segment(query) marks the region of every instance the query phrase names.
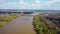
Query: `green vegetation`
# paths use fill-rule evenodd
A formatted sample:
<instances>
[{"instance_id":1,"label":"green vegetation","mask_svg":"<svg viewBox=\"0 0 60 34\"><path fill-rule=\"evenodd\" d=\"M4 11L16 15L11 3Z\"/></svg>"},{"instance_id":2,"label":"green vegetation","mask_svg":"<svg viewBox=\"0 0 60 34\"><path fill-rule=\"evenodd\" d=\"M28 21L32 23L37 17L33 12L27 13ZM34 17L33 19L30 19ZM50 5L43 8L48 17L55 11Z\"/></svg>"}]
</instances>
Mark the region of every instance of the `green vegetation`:
<instances>
[{"instance_id":1,"label":"green vegetation","mask_svg":"<svg viewBox=\"0 0 60 34\"><path fill-rule=\"evenodd\" d=\"M6 23L19 16L21 14L9 14L5 16L4 14L2 18L0 15L0 26L4 25Z\"/></svg>"},{"instance_id":2,"label":"green vegetation","mask_svg":"<svg viewBox=\"0 0 60 34\"><path fill-rule=\"evenodd\" d=\"M0 22L0 26L4 25L6 22Z\"/></svg>"},{"instance_id":3,"label":"green vegetation","mask_svg":"<svg viewBox=\"0 0 60 34\"><path fill-rule=\"evenodd\" d=\"M36 15L35 17L34 15L33 23L34 29L36 33L37 34L54 34L56 33L52 30L49 30L46 25L42 22L40 20L40 15Z\"/></svg>"}]
</instances>

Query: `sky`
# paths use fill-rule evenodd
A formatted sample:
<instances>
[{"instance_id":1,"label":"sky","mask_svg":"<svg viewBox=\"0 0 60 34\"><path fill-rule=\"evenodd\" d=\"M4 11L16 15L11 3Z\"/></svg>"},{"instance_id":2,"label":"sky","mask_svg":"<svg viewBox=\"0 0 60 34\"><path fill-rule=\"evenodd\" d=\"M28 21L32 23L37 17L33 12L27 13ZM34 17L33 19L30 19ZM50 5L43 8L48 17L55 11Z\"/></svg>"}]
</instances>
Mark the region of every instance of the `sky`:
<instances>
[{"instance_id":1,"label":"sky","mask_svg":"<svg viewBox=\"0 0 60 34\"><path fill-rule=\"evenodd\" d=\"M0 9L34 9L37 10L35 9L40 10L60 10L60 0L0 0Z\"/></svg>"}]
</instances>

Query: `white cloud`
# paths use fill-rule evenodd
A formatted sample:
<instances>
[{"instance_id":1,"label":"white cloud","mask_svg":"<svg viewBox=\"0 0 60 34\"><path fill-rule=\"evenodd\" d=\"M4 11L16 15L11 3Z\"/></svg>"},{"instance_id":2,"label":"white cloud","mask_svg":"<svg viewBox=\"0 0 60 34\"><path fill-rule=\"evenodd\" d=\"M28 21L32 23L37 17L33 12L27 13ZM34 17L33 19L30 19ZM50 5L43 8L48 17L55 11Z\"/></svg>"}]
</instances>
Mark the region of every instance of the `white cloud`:
<instances>
[{"instance_id":1,"label":"white cloud","mask_svg":"<svg viewBox=\"0 0 60 34\"><path fill-rule=\"evenodd\" d=\"M59 2L60 2L60 0L54 0L50 1L49 5L48 3L49 7L53 7L53 9L56 9L54 10L59 9L60 9L60 6L53 6L52 4ZM56 5L57 5L57 4L56 3Z\"/></svg>"},{"instance_id":2,"label":"white cloud","mask_svg":"<svg viewBox=\"0 0 60 34\"><path fill-rule=\"evenodd\" d=\"M25 4L24 0L21 0L17 3L21 4Z\"/></svg>"},{"instance_id":3,"label":"white cloud","mask_svg":"<svg viewBox=\"0 0 60 34\"><path fill-rule=\"evenodd\" d=\"M29 3L25 2L22 0L18 2L11 2L5 3L0 6L2 8L8 8L6 9L11 8L17 8L20 9L18 8L23 9L25 8L26 9L27 8L36 9L41 8L41 4L40 3L36 3L30 4ZM3 6L2 7L2 5L3 5Z\"/></svg>"},{"instance_id":4,"label":"white cloud","mask_svg":"<svg viewBox=\"0 0 60 34\"><path fill-rule=\"evenodd\" d=\"M40 0L35 0L36 3L40 3Z\"/></svg>"},{"instance_id":5,"label":"white cloud","mask_svg":"<svg viewBox=\"0 0 60 34\"><path fill-rule=\"evenodd\" d=\"M46 2L40 4L43 6L46 6L50 8L52 5L51 4L58 2L60 2L60 0L53 0L51 1Z\"/></svg>"},{"instance_id":6,"label":"white cloud","mask_svg":"<svg viewBox=\"0 0 60 34\"><path fill-rule=\"evenodd\" d=\"M36 3L30 4L29 3L24 1L25 0L21 0L18 2L9 2L2 4L0 4L0 8L7 8L5 9L11 8L20 9L18 8L23 9L30 9L28 8L33 9L60 9L59 7L54 6L50 5L57 2L60 2L60 0L54 0L42 3L40 0L35 0L34 2Z\"/></svg>"}]
</instances>

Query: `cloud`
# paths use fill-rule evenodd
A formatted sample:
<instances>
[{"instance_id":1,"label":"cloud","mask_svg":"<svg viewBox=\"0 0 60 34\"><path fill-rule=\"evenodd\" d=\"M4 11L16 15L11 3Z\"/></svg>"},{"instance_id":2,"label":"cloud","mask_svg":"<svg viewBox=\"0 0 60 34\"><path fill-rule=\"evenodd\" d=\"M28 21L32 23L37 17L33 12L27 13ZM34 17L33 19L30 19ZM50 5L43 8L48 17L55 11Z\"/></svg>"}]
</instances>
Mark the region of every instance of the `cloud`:
<instances>
[{"instance_id":1,"label":"cloud","mask_svg":"<svg viewBox=\"0 0 60 34\"><path fill-rule=\"evenodd\" d=\"M41 4L39 2L31 4L28 3L23 1L24 0L22 0L18 2L9 2L2 4L0 4L1 9L2 8L6 8L6 9L10 8L19 9L36 9L40 8Z\"/></svg>"},{"instance_id":2,"label":"cloud","mask_svg":"<svg viewBox=\"0 0 60 34\"><path fill-rule=\"evenodd\" d=\"M55 5L57 5L58 4L54 5L52 4L59 2L60 2L60 0L54 0L43 2L39 0L33 0L35 1L32 1L36 3L31 3L30 5L29 1L24 2L26 1L25 0L21 0L17 2L13 1L14 2L6 2L7 3L0 4L0 9L11 9L9 8L16 9L60 9L60 5L59 7ZM7 0L1 0L3 1L0 1L0 2L4 2Z\"/></svg>"},{"instance_id":3,"label":"cloud","mask_svg":"<svg viewBox=\"0 0 60 34\"><path fill-rule=\"evenodd\" d=\"M60 2L60 0L52 0L50 1L41 3L41 4L48 5L58 2Z\"/></svg>"},{"instance_id":4,"label":"cloud","mask_svg":"<svg viewBox=\"0 0 60 34\"><path fill-rule=\"evenodd\" d=\"M58 10L60 9L60 0L52 0L50 3L49 7L53 7L53 9Z\"/></svg>"},{"instance_id":5,"label":"cloud","mask_svg":"<svg viewBox=\"0 0 60 34\"><path fill-rule=\"evenodd\" d=\"M21 0L17 3L21 4L25 4L24 0Z\"/></svg>"},{"instance_id":6,"label":"cloud","mask_svg":"<svg viewBox=\"0 0 60 34\"><path fill-rule=\"evenodd\" d=\"M36 3L40 3L40 0L35 0Z\"/></svg>"}]
</instances>

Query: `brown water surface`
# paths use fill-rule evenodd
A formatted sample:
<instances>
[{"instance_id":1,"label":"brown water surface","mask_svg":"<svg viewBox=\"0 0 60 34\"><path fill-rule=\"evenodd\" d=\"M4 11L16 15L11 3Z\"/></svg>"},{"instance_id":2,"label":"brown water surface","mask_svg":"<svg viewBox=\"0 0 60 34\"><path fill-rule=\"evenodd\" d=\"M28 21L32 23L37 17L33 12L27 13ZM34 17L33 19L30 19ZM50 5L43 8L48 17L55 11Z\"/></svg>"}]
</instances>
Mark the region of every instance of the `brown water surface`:
<instances>
[{"instance_id":1,"label":"brown water surface","mask_svg":"<svg viewBox=\"0 0 60 34\"><path fill-rule=\"evenodd\" d=\"M33 16L22 16L20 17L19 17L9 23L4 25L5 26L0 27L0 34L35 34L35 30L34 32L32 24Z\"/></svg>"}]
</instances>

